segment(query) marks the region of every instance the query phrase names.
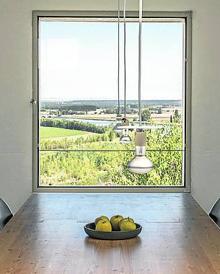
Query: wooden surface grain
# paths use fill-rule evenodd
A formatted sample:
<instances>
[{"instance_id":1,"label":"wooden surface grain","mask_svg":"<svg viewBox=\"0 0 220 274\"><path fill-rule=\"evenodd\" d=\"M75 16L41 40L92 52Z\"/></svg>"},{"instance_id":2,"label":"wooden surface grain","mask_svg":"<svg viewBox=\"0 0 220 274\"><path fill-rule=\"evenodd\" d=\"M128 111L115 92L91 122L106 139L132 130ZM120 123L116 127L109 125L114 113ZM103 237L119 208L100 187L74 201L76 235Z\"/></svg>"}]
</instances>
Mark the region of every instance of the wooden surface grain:
<instances>
[{"instance_id":1,"label":"wooden surface grain","mask_svg":"<svg viewBox=\"0 0 220 274\"><path fill-rule=\"evenodd\" d=\"M21 209L8 224L0 234L0 273L29 274L33 273L46 274L60 274L64 273L79 274L143 274L147 273L154 274L186 274L190 273L203 274L211 274L220 273L220 230L209 218L193 199L190 194L33 194ZM87 223L92 221L99 215L109 215L120 214L131 217L143 226L143 231L138 238L122 241L105 241L90 239L84 233L83 226Z\"/></svg>"}]
</instances>

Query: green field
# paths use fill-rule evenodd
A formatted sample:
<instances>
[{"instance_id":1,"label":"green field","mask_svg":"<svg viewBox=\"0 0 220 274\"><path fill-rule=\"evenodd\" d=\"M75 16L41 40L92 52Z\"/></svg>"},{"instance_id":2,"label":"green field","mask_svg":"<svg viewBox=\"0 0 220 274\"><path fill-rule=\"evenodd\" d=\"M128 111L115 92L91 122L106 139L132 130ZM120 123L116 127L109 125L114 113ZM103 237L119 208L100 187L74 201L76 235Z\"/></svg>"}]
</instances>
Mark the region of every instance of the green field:
<instances>
[{"instance_id":1,"label":"green field","mask_svg":"<svg viewBox=\"0 0 220 274\"><path fill-rule=\"evenodd\" d=\"M89 133L84 131L78 130L64 129L60 128L48 127L42 127L41 125L40 130L40 138L52 138L67 137L78 136L87 134Z\"/></svg>"}]
</instances>

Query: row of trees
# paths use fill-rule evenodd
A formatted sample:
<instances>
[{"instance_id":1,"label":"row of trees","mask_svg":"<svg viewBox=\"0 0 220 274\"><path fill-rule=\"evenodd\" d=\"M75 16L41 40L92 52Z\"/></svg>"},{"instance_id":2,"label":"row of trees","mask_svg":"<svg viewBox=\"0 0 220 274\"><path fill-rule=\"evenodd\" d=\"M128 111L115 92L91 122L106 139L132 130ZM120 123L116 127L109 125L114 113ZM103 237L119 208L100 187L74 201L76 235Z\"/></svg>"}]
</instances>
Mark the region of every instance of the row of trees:
<instances>
[{"instance_id":1,"label":"row of trees","mask_svg":"<svg viewBox=\"0 0 220 274\"><path fill-rule=\"evenodd\" d=\"M93 124L89 123L82 122L78 121L73 121L61 119L54 119L42 118L40 124L41 126L48 127L64 128L65 129L78 130L102 134L100 133L105 133L105 127L97 126Z\"/></svg>"}]
</instances>

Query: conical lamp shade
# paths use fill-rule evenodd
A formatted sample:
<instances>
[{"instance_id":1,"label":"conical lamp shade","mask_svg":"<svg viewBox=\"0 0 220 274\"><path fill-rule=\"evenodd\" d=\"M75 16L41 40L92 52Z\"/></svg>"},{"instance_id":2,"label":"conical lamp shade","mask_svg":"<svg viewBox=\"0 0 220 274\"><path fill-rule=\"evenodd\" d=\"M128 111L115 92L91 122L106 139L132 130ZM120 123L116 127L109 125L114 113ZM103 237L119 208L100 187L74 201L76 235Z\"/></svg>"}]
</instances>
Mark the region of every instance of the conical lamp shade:
<instances>
[{"instance_id":1,"label":"conical lamp shade","mask_svg":"<svg viewBox=\"0 0 220 274\"><path fill-rule=\"evenodd\" d=\"M130 144L131 142L131 137L130 137L127 129L124 129L122 135L120 139L120 143L123 144Z\"/></svg>"},{"instance_id":2,"label":"conical lamp shade","mask_svg":"<svg viewBox=\"0 0 220 274\"><path fill-rule=\"evenodd\" d=\"M128 168L131 172L139 174L145 174L151 171L153 167L153 165L151 161L145 156L135 156L133 160L131 160L128 164Z\"/></svg>"},{"instance_id":3,"label":"conical lamp shade","mask_svg":"<svg viewBox=\"0 0 220 274\"><path fill-rule=\"evenodd\" d=\"M131 143L131 139L129 135L122 135L120 139L120 143L123 144L127 144Z\"/></svg>"},{"instance_id":4,"label":"conical lamp shade","mask_svg":"<svg viewBox=\"0 0 220 274\"><path fill-rule=\"evenodd\" d=\"M120 138L120 143L123 144L129 144L131 141L131 137L129 135L127 130L123 130L123 133L121 137Z\"/></svg>"}]
</instances>

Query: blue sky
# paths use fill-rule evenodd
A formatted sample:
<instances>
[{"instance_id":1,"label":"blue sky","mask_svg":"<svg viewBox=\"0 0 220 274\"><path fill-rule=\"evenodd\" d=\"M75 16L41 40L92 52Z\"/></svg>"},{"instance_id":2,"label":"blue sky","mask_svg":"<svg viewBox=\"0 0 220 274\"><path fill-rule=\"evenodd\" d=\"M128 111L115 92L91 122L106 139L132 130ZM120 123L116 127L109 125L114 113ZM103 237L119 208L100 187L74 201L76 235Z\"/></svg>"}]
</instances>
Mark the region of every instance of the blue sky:
<instances>
[{"instance_id":1,"label":"blue sky","mask_svg":"<svg viewBox=\"0 0 220 274\"><path fill-rule=\"evenodd\" d=\"M40 95L42 99L79 100L92 100L117 99L117 23L65 22L51 22L41 21L40 24ZM175 23L154 23L143 23L142 64L142 99L158 100L165 99L169 100L174 99L179 101L182 97L182 52L183 26L181 22ZM127 99L137 99L138 55L138 24L134 23L127 23ZM123 99L123 58L121 58L121 99ZM123 39L122 34L123 29L121 27L121 55L123 55Z\"/></svg>"}]
</instances>

